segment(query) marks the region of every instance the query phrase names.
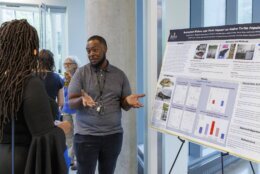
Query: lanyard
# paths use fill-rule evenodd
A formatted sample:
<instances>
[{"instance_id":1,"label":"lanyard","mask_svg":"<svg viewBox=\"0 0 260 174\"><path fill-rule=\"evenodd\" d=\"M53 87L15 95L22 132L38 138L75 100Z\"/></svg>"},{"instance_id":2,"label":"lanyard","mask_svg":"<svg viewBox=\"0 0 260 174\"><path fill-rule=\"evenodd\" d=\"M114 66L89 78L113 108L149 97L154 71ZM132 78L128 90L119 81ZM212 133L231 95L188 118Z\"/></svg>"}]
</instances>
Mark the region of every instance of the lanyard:
<instances>
[{"instance_id":1,"label":"lanyard","mask_svg":"<svg viewBox=\"0 0 260 174\"><path fill-rule=\"evenodd\" d=\"M105 84L106 80L106 74L104 70L99 70L99 72L95 75L97 75L97 79L99 91L99 98L98 96L99 101L103 102L102 101L102 97ZM101 84L101 80L103 77L103 85Z\"/></svg>"}]
</instances>

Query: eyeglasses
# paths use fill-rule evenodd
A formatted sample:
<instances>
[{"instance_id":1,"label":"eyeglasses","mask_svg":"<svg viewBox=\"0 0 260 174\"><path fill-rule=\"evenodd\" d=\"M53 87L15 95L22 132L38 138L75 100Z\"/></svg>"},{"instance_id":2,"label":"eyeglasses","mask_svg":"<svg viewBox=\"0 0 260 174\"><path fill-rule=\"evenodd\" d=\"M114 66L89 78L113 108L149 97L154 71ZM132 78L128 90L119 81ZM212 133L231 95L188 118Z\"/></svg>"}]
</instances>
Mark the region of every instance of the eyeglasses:
<instances>
[{"instance_id":1,"label":"eyeglasses","mask_svg":"<svg viewBox=\"0 0 260 174\"><path fill-rule=\"evenodd\" d=\"M63 65L65 66L66 65L71 65L76 63L64 63Z\"/></svg>"}]
</instances>

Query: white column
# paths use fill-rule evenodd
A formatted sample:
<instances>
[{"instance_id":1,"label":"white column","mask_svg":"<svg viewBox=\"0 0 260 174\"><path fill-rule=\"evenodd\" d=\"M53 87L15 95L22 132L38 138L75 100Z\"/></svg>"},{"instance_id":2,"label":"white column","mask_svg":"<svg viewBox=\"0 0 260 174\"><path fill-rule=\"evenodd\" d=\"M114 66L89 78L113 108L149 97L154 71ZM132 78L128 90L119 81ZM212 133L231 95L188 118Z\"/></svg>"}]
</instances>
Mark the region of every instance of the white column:
<instances>
[{"instance_id":1,"label":"white column","mask_svg":"<svg viewBox=\"0 0 260 174\"><path fill-rule=\"evenodd\" d=\"M147 42L147 46L146 50L147 54L147 81L149 89L147 89L148 93L148 115L151 116L152 114L152 107L155 94L157 78L157 43L157 34L157 1L153 0L146 0L146 7L147 23L146 30L147 34L146 36ZM163 1L164 5L165 5L162 12L163 14L163 40L165 45L167 41L166 38L168 37L170 29L185 28L189 27L189 13L190 7L189 0L167 0ZM147 174L157 174L158 170L157 165L158 161L157 156L157 151L159 150L157 146L157 134L155 130L148 127L147 138L147 168ZM170 135L165 135L163 138L163 171L165 174L168 173L172 163L178 151L180 144L179 140L175 137ZM188 161L188 143L185 143L178 159L172 173L185 174L187 173ZM149 117L148 122L149 127L151 119Z\"/></svg>"},{"instance_id":2,"label":"white column","mask_svg":"<svg viewBox=\"0 0 260 174\"><path fill-rule=\"evenodd\" d=\"M85 7L85 0L77 0L75 3L75 0L68 0L67 3L68 3L67 8L67 21L68 27L64 29L67 29L67 33L68 38L66 38L68 50L67 52L68 52L66 56L70 55L73 56L77 56L79 60L80 66L86 64L84 63L88 62L87 58L86 49L86 39L87 41L86 34L86 28ZM62 58L65 59L66 57Z\"/></svg>"},{"instance_id":3,"label":"white column","mask_svg":"<svg viewBox=\"0 0 260 174\"><path fill-rule=\"evenodd\" d=\"M135 1L131 0L86 0L86 14L87 36L88 37L92 35L99 35L103 36L106 40L108 45L108 49L107 58L110 63L118 67L124 71L128 77L132 88L132 91L135 92L136 84L136 69L135 46ZM124 130L124 137L122 150L118 160L115 174L128 174L126 173L132 174L137 173L137 151L136 136L135 111L133 110L123 113L122 122Z\"/></svg>"},{"instance_id":4,"label":"white column","mask_svg":"<svg viewBox=\"0 0 260 174\"><path fill-rule=\"evenodd\" d=\"M148 124L147 122L148 127L146 136L147 139L146 144L147 142L145 153L146 151L145 158L146 165L145 174L158 174L158 168L157 164L158 160L157 152L158 154L157 143L157 131L156 131L150 127L151 123L152 109L154 103L153 102L155 98L154 96L156 91L157 77L157 0L146 0L144 5L145 11L145 21L146 23L144 28L145 32L144 31L145 37L145 44L144 49L145 47L146 62L145 60L146 68L147 84L145 85L147 93L146 97L148 106L147 105L148 115Z\"/></svg>"},{"instance_id":5,"label":"white column","mask_svg":"<svg viewBox=\"0 0 260 174\"><path fill-rule=\"evenodd\" d=\"M177 0L165 0L164 4L163 13L163 34L164 46L165 46L169 35L169 31L173 29L176 29L189 28L190 17L190 1L188 0L183 0L181 1ZM168 173L174 160L176 156L181 143L177 138L177 137L169 135L165 135L164 138L164 154L163 156L165 161L164 162L164 174ZM172 173L184 174L188 173L188 143L187 140L182 149L174 167Z\"/></svg>"}]
</instances>

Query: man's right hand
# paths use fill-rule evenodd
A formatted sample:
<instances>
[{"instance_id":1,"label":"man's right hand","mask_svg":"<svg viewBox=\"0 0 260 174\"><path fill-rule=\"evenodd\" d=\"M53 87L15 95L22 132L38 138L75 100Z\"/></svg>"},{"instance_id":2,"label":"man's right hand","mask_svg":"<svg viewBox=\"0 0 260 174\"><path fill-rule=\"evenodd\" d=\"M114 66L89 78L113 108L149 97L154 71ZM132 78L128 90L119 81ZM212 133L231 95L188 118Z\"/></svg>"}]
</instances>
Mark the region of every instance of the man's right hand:
<instances>
[{"instance_id":1,"label":"man's right hand","mask_svg":"<svg viewBox=\"0 0 260 174\"><path fill-rule=\"evenodd\" d=\"M96 102L92 99L92 97L87 94L84 90L81 90L82 97L81 95L82 99L82 103L84 107L91 107L91 108L95 106L96 106Z\"/></svg>"}]
</instances>

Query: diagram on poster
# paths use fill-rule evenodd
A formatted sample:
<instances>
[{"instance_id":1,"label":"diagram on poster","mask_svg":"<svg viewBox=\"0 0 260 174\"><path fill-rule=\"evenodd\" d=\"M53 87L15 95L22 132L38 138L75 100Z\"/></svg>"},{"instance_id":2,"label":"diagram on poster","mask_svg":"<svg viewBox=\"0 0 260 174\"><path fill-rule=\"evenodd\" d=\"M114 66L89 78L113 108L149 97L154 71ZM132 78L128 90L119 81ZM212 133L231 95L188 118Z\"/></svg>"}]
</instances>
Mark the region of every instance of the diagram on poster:
<instances>
[{"instance_id":1,"label":"diagram on poster","mask_svg":"<svg viewBox=\"0 0 260 174\"><path fill-rule=\"evenodd\" d=\"M229 94L229 90L224 88L215 88L211 87L210 90L208 99L207 104L207 110L213 112L221 113L224 114L226 109L226 105Z\"/></svg>"},{"instance_id":2,"label":"diagram on poster","mask_svg":"<svg viewBox=\"0 0 260 174\"><path fill-rule=\"evenodd\" d=\"M175 88L175 92L174 93L172 102L174 103L183 105L185 102L186 97L188 88L188 86L184 84L177 84Z\"/></svg>"},{"instance_id":3,"label":"diagram on poster","mask_svg":"<svg viewBox=\"0 0 260 174\"><path fill-rule=\"evenodd\" d=\"M193 142L215 148L219 150L228 152L233 155L256 162L260 162L260 70L260 24L244 24L242 25L235 25L189 29L171 30L165 52L160 75L158 80L151 120L152 127L162 132L166 132L184 138Z\"/></svg>"},{"instance_id":4,"label":"diagram on poster","mask_svg":"<svg viewBox=\"0 0 260 174\"><path fill-rule=\"evenodd\" d=\"M199 98L201 94L201 87L195 86L190 86L189 89L187 97L186 105L189 107L197 108L199 102Z\"/></svg>"}]
</instances>

